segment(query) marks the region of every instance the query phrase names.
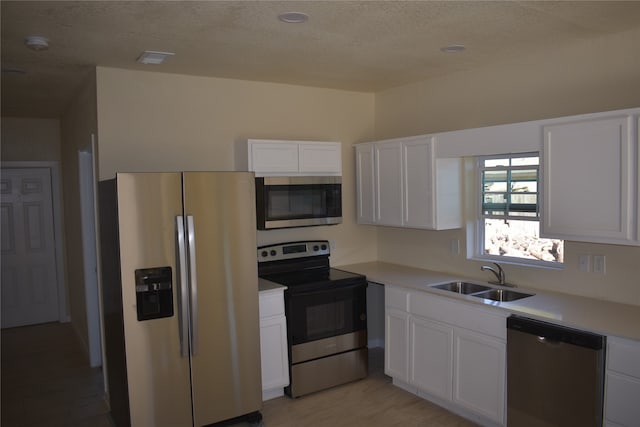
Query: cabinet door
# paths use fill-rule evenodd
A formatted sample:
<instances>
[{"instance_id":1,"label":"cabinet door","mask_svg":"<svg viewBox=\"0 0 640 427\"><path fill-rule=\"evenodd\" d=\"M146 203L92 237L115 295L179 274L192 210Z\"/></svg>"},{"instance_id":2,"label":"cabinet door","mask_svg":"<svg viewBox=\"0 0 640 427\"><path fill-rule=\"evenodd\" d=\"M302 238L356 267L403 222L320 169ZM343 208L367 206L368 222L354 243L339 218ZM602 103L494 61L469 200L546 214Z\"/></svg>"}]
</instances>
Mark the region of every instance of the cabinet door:
<instances>
[{"instance_id":1,"label":"cabinet door","mask_svg":"<svg viewBox=\"0 0 640 427\"><path fill-rule=\"evenodd\" d=\"M605 416L606 420L617 425L630 427L637 426L640 421L640 379L619 374L610 371L606 376L605 407Z\"/></svg>"},{"instance_id":2,"label":"cabinet door","mask_svg":"<svg viewBox=\"0 0 640 427\"><path fill-rule=\"evenodd\" d=\"M409 322L410 337L409 362L409 382L419 388L432 394L448 400L452 399L452 383L453 327L425 319L411 316Z\"/></svg>"},{"instance_id":3,"label":"cabinet door","mask_svg":"<svg viewBox=\"0 0 640 427\"><path fill-rule=\"evenodd\" d=\"M454 401L471 411L482 415L500 424L504 424L505 418L505 409L506 347L504 342L466 330L456 329L455 337L454 376Z\"/></svg>"},{"instance_id":4,"label":"cabinet door","mask_svg":"<svg viewBox=\"0 0 640 427\"><path fill-rule=\"evenodd\" d=\"M298 162L299 162L298 147L298 143L294 142L263 140L249 140L249 170L264 173L293 173L299 171Z\"/></svg>"},{"instance_id":5,"label":"cabinet door","mask_svg":"<svg viewBox=\"0 0 640 427\"><path fill-rule=\"evenodd\" d=\"M333 142L312 142L306 143L302 142L299 146L299 172L308 173L316 174L316 173L340 175L342 170L341 159L341 144Z\"/></svg>"},{"instance_id":6,"label":"cabinet door","mask_svg":"<svg viewBox=\"0 0 640 427\"><path fill-rule=\"evenodd\" d=\"M376 223L383 225L401 226L403 223L403 178L402 155L402 143L396 141L377 144L375 150L376 167L375 169L376 179L375 183L376 193Z\"/></svg>"},{"instance_id":7,"label":"cabinet door","mask_svg":"<svg viewBox=\"0 0 640 427\"><path fill-rule=\"evenodd\" d=\"M356 175L357 197L357 223L362 224L374 224L374 218L375 201L374 184L374 146L371 144L360 144L356 146L355 156L356 154Z\"/></svg>"},{"instance_id":8,"label":"cabinet door","mask_svg":"<svg viewBox=\"0 0 640 427\"><path fill-rule=\"evenodd\" d=\"M260 340L261 356L262 378L262 387L263 391L271 390L275 388L283 388L289 384L288 359L287 353L286 318L282 316L263 319L260 320Z\"/></svg>"},{"instance_id":9,"label":"cabinet door","mask_svg":"<svg viewBox=\"0 0 640 427\"><path fill-rule=\"evenodd\" d=\"M432 137L403 143L404 181L404 226L418 228L435 228L434 219L435 198L434 189L434 163Z\"/></svg>"},{"instance_id":10,"label":"cabinet door","mask_svg":"<svg viewBox=\"0 0 640 427\"><path fill-rule=\"evenodd\" d=\"M634 239L631 222L635 208L632 204L635 187L633 179L635 163L632 156L634 143L631 137L633 124L631 117L625 115L576 121L544 126L543 165L543 209L541 234L546 237L554 237L572 240L608 243L625 243Z\"/></svg>"},{"instance_id":11,"label":"cabinet door","mask_svg":"<svg viewBox=\"0 0 640 427\"><path fill-rule=\"evenodd\" d=\"M408 354L409 318L408 313L388 307L385 310L385 373L390 376L401 381L408 382Z\"/></svg>"},{"instance_id":12,"label":"cabinet door","mask_svg":"<svg viewBox=\"0 0 640 427\"><path fill-rule=\"evenodd\" d=\"M640 376L640 342L610 336L607 340L608 344L607 351L607 368L605 392L605 419L610 423L621 426L637 426L640 419Z\"/></svg>"}]
</instances>

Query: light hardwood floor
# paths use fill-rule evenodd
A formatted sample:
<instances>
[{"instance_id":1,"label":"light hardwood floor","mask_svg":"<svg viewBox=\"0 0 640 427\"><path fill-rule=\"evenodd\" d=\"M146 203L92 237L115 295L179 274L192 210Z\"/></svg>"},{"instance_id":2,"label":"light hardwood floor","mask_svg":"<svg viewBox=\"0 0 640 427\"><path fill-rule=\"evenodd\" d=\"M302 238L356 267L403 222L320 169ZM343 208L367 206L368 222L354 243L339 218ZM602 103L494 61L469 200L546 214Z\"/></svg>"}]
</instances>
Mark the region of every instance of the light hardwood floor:
<instances>
[{"instance_id":1,"label":"light hardwood floor","mask_svg":"<svg viewBox=\"0 0 640 427\"><path fill-rule=\"evenodd\" d=\"M262 413L266 427L292 427L307 426L328 427L369 426L390 427L469 427L475 424L429 402L415 396L391 384L391 379L383 374L383 349L373 349L370 353L370 375L365 379L295 399L291 399L284 397L264 402Z\"/></svg>"},{"instance_id":2,"label":"light hardwood floor","mask_svg":"<svg viewBox=\"0 0 640 427\"><path fill-rule=\"evenodd\" d=\"M103 398L102 373L99 368L90 368L82 348L69 324L47 324L2 330L1 403L1 427L112 427ZM392 385L389 378L382 373L382 359L380 351L372 351L371 375L366 379L292 400L284 397L264 402L262 413L265 427L340 427L344 426L391 427L466 427L474 424L424 400L418 398Z\"/></svg>"}]
</instances>

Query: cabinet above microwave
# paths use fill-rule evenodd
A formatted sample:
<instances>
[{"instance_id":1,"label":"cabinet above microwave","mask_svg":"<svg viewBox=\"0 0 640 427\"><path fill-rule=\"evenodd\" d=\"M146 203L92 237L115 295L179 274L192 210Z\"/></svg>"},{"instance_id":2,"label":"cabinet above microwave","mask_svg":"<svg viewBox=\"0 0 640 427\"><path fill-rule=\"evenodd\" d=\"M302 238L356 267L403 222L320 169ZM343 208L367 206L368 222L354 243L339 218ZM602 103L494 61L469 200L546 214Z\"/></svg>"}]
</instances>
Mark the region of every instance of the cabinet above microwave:
<instances>
[{"instance_id":1,"label":"cabinet above microwave","mask_svg":"<svg viewBox=\"0 0 640 427\"><path fill-rule=\"evenodd\" d=\"M236 170L253 171L257 177L268 176L341 176L342 169L341 148L341 142L302 141L282 140L250 139L239 143L236 147Z\"/></svg>"}]
</instances>

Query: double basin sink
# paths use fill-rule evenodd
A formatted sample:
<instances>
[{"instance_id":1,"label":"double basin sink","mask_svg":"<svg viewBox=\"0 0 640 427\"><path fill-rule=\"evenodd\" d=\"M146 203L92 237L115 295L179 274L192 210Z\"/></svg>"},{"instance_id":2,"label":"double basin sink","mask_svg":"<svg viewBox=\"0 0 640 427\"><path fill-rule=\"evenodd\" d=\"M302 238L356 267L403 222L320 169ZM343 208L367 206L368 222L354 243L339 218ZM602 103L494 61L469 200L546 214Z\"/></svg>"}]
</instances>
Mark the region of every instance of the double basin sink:
<instances>
[{"instance_id":1,"label":"double basin sink","mask_svg":"<svg viewBox=\"0 0 640 427\"><path fill-rule=\"evenodd\" d=\"M489 286L461 281L456 281L432 286L432 288L444 290L457 293L499 302L510 302L535 295L508 289L494 288Z\"/></svg>"}]
</instances>

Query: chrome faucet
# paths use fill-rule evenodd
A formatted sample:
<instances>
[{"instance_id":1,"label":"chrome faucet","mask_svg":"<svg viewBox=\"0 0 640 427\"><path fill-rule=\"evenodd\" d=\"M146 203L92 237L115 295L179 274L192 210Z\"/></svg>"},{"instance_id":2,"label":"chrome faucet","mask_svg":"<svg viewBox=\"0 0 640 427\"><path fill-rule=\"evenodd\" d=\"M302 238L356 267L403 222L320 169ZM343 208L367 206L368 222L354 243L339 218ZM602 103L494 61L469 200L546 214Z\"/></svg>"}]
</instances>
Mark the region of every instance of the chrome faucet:
<instances>
[{"instance_id":1,"label":"chrome faucet","mask_svg":"<svg viewBox=\"0 0 640 427\"><path fill-rule=\"evenodd\" d=\"M497 269L490 266L485 265L481 267L482 271L488 270L494 273L498 281L490 281L489 283L500 285L502 286L515 287L515 285L507 284L504 271L502 267L498 263L494 263Z\"/></svg>"}]
</instances>

